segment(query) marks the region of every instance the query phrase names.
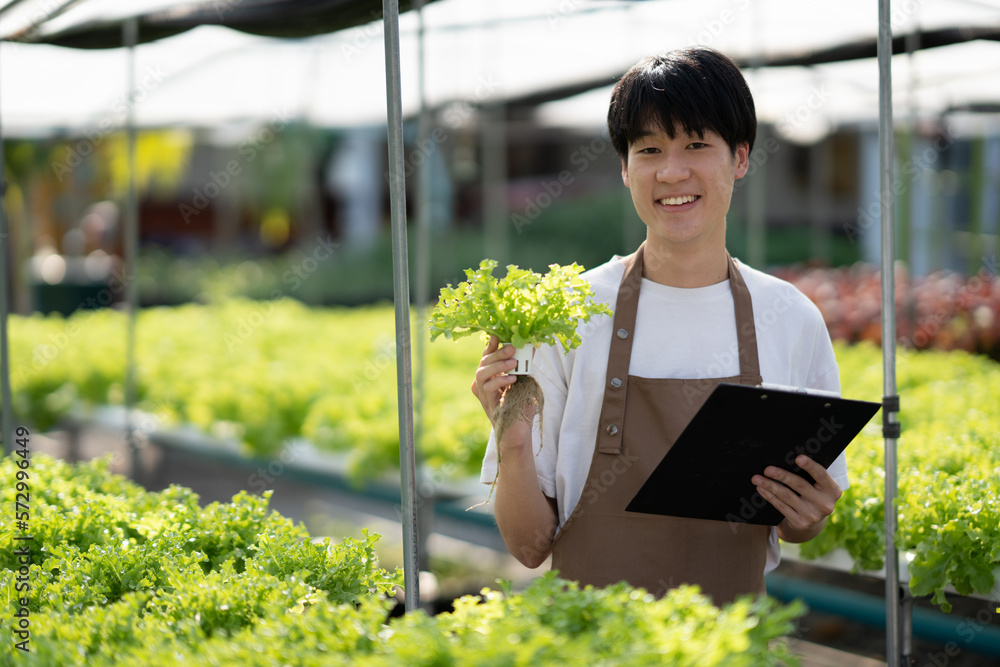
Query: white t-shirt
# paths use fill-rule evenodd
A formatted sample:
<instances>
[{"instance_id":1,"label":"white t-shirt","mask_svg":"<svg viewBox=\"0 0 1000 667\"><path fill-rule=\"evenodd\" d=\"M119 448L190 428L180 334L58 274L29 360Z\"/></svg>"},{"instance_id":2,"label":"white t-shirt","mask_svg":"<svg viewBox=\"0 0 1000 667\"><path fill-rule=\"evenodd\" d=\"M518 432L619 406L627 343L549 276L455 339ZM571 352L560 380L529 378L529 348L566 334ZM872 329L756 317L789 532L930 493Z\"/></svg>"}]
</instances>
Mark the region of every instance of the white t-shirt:
<instances>
[{"instance_id":1,"label":"white t-shirt","mask_svg":"<svg viewBox=\"0 0 1000 667\"><path fill-rule=\"evenodd\" d=\"M535 350L533 375L544 392L544 444L541 448L537 417L533 436L538 484L545 495L558 500L560 526L564 524L579 501L590 468L603 399L612 330L612 317L599 316L577 328L584 342L566 355L559 346L546 346ZM696 379L736 376L740 374L734 304L729 280L701 288L676 288L642 279L629 373L640 377ZM840 392L839 373L828 331L817 307L791 284L740 263L737 264L752 297L761 375L764 383ZM583 274L593 287L596 299L614 308L624 268L618 257ZM491 434L482 468L481 481L492 484L497 472L495 435ZM842 453L828 470L843 490L849 486L845 459ZM765 573L777 566L780 556L776 529L772 527Z\"/></svg>"}]
</instances>

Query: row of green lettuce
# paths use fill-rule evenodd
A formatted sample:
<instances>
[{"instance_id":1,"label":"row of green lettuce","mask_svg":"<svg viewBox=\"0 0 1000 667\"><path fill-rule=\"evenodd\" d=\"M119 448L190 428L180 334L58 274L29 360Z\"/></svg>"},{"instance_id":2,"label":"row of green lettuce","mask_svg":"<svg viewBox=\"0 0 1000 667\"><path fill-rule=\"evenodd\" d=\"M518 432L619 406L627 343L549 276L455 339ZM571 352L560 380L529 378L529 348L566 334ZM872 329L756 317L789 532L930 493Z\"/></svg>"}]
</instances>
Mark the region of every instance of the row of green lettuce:
<instances>
[{"instance_id":1,"label":"row of green lettuce","mask_svg":"<svg viewBox=\"0 0 1000 667\"><path fill-rule=\"evenodd\" d=\"M18 528L4 516L0 542L13 546L0 551L0 591L6 611L0 619L1 665L140 665L147 667L183 665L413 665L747 665L799 664L782 638L792 632L802 605L783 606L770 599L741 599L719 610L691 586L673 590L662 600L622 584L604 589L580 589L547 573L519 594L505 586L456 600L453 612L430 616L420 611L400 617L390 615L401 573L380 569L373 547L378 537L368 533L340 542L311 538L303 527L267 509L267 497L240 493L229 503L212 503L200 509L197 495L182 486L152 493L107 470L110 458L74 466L43 456L24 458L13 454L0 461L0 476L27 483L30 495L28 525ZM0 495L4 508L15 506L15 484L10 483Z\"/></svg>"},{"instance_id":2,"label":"row of green lettuce","mask_svg":"<svg viewBox=\"0 0 1000 667\"><path fill-rule=\"evenodd\" d=\"M909 586L915 595L933 595L934 602L949 610L944 589L950 585L962 594L991 592L1000 566L1000 362L960 351L900 351L897 361L897 377L902 433L897 443L898 513L897 548L911 553ZM801 553L809 559L839 548L846 549L859 569L876 570L884 565L885 459L880 412L847 449L850 484L821 535L802 546ZM883 393L882 351L868 344L849 346L835 345L844 396L877 400Z\"/></svg>"},{"instance_id":3,"label":"row of green lettuce","mask_svg":"<svg viewBox=\"0 0 1000 667\"><path fill-rule=\"evenodd\" d=\"M144 309L138 318L136 347L138 407L152 416L139 425L155 429L190 423L210 435L239 441L248 455L272 456L291 438L304 437L320 449L347 453L351 472L358 478L398 468L396 345L393 309L389 306L313 309L291 299L276 301L232 301L214 305L190 305ZM68 318L55 315L11 319L12 386L15 412L42 431L56 426L61 418L79 407L123 403L126 337L125 314L111 310L78 311ZM415 379L422 377L424 390L416 392L423 457L429 465L461 475L478 469L490 427L469 387L483 347L478 339L426 344L426 362L417 365L417 339L426 340L426 328L413 324Z\"/></svg>"},{"instance_id":4,"label":"row of green lettuce","mask_svg":"<svg viewBox=\"0 0 1000 667\"><path fill-rule=\"evenodd\" d=\"M288 438L304 437L323 450L343 453L357 479L398 469L394 319L390 306L312 310L292 300L269 302L236 301L213 305L142 310L137 329L139 405L153 416L155 427L190 422L208 434L236 438L250 455L273 456ZM1000 560L1000 363L961 352L901 351L897 364L903 433L899 443L899 548L913 552L911 585L915 593L932 595L945 607L944 590L948 584L962 592L989 592ZM65 319L56 316L13 319L11 330L15 411L42 430L56 425L61 416L80 406L123 402L125 316L114 311L84 311ZM427 363L416 363L418 428L423 458L432 467L457 476L475 474L481 463L489 426L469 386L483 346L479 340L425 342L423 325L414 321L414 356L423 344ZM802 548L808 558L839 548L847 550L861 569L879 569L884 557L884 480L883 447L878 414L847 451L851 484L822 535ZM882 394L881 352L871 345L836 345L844 396L877 401Z\"/></svg>"}]
</instances>

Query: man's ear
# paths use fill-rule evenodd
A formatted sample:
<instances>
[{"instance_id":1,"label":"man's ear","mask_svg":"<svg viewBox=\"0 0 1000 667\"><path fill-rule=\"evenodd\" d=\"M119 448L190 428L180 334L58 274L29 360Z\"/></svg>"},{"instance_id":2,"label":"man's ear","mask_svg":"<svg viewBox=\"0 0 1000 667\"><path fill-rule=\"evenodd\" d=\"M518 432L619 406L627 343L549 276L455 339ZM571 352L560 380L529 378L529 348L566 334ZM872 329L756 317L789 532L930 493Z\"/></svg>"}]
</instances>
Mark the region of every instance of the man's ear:
<instances>
[{"instance_id":1,"label":"man's ear","mask_svg":"<svg viewBox=\"0 0 1000 667\"><path fill-rule=\"evenodd\" d=\"M627 158L622 158L622 179L625 187L630 188L627 163Z\"/></svg>"},{"instance_id":2,"label":"man's ear","mask_svg":"<svg viewBox=\"0 0 1000 667\"><path fill-rule=\"evenodd\" d=\"M749 144L745 142L738 146L734 156L735 168L735 178L739 179L745 176L748 170L749 162Z\"/></svg>"}]
</instances>

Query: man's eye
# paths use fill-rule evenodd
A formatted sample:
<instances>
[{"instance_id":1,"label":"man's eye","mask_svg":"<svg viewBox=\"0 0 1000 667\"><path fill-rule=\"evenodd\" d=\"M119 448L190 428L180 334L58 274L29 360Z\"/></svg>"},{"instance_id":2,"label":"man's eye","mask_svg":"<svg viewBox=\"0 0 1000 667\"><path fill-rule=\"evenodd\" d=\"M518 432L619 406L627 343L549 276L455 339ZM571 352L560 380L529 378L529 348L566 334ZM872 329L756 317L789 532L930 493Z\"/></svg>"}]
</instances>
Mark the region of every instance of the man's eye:
<instances>
[{"instance_id":1,"label":"man's eye","mask_svg":"<svg viewBox=\"0 0 1000 667\"><path fill-rule=\"evenodd\" d=\"M658 152L658 149L654 147L648 147L640 150L640 153L648 154L652 154Z\"/></svg>"},{"instance_id":2,"label":"man's eye","mask_svg":"<svg viewBox=\"0 0 1000 667\"><path fill-rule=\"evenodd\" d=\"M707 144L703 142L693 142L693 143L689 145L689 147L697 149L707 147Z\"/></svg>"}]
</instances>

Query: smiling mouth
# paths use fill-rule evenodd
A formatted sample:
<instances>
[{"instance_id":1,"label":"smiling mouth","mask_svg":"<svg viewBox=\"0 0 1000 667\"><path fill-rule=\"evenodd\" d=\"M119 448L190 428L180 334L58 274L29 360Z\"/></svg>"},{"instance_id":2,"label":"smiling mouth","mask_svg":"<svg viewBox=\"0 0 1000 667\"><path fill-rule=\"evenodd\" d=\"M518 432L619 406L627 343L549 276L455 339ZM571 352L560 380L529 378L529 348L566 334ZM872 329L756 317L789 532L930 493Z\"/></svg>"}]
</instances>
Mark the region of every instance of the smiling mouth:
<instances>
[{"instance_id":1,"label":"smiling mouth","mask_svg":"<svg viewBox=\"0 0 1000 667\"><path fill-rule=\"evenodd\" d=\"M687 195L685 196L664 198L657 200L659 204L666 206L676 206L692 202L699 198L695 195Z\"/></svg>"}]
</instances>

